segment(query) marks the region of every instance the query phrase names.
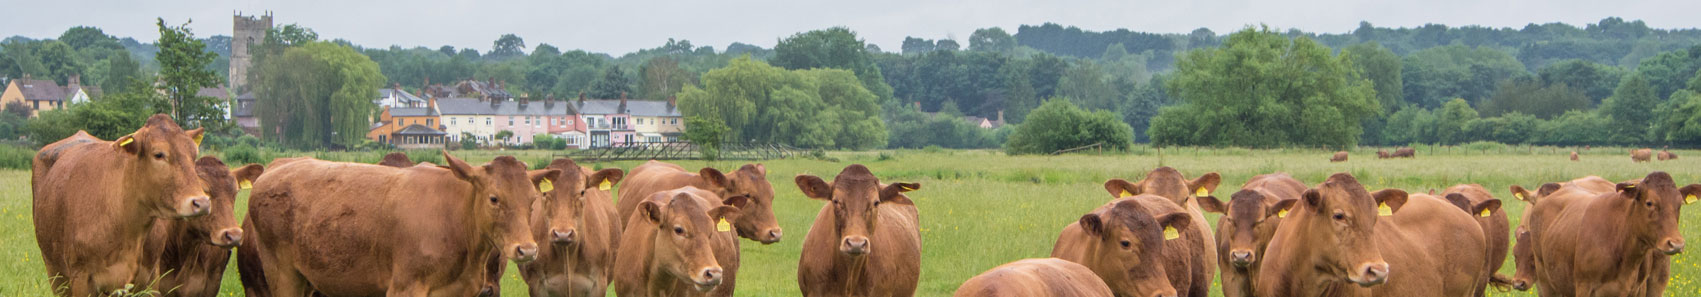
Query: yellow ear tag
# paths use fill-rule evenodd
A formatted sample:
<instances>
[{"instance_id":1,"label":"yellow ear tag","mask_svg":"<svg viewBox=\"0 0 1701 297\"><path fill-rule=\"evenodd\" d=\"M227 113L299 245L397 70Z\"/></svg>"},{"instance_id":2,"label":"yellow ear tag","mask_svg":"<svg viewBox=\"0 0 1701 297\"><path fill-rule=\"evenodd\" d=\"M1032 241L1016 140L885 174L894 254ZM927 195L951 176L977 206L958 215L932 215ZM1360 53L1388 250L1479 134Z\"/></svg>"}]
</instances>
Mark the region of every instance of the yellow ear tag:
<instances>
[{"instance_id":1,"label":"yellow ear tag","mask_svg":"<svg viewBox=\"0 0 1701 297\"><path fill-rule=\"evenodd\" d=\"M612 184L609 180L605 179L598 185L598 190L610 190L612 185Z\"/></svg>"},{"instance_id":2,"label":"yellow ear tag","mask_svg":"<svg viewBox=\"0 0 1701 297\"><path fill-rule=\"evenodd\" d=\"M1514 195L1517 199L1521 200L1525 200L1525 198L1523 194L1521 193L1514 193Z\"/></svg>"},{"instance_id":3,"label":"yellow ear tag","mask_svg":"<svg viewBox=\"0 0 1701 297\"><path fill-rule=\"evenodd\" d=\"M543 179L538 185L538 191L545 193L553 191L553 185L551 181L547 179Z\"/></svg>"},{"instance_id":4,"label":"yellow ear tag","mask_svg":"<svg viewBox=\"0 0 1701 297\"><path fill-rule=\"evenodd\" d=\"M1195 196L1198 197L1206 197L1210 196L1210 193L1208 189L1201 187L1196 191Z\"/></svg>"},{"instance_id":5,"label":"yellow ear tag","mask_svg":"<svg viewBox=\"0 0 1701 297\"><path fill-rule=\"evenodd\" d=\"M197 135L193 138L193 140L196 145L196 146L200 146L204 137L204 132L203 134Z\"/></svg>"},{"instance_id":6,"label":"yellow ear tag","mask_svg":"<svg viewBox=\"0 0 1701 297\"><path fill-rule=\"evenodd\" d=\"M1378 210L1378 214L1381 216L1389 216L1393 215L1393 210L1388 205L1384 204L1379 204Z\"/></svg>"},{"instance_id":7,"label":"yellow ear tag","mask_svg":"<svg viewBox=\"0 0 1701 297\"><path fill-rule=\"evenodd\" d=\"M716 225L716 230L722 232L731 231L731 227L729 222L725 218L721 218Z\"/></svg>"},{"instance_id":8,"label":"yellow ear tag","mask_svg":"<svg viewBox=\"0 0 1701 297\"><path fill-rule=\"evenodd\" d=\"M132 138L126 138L128 139L124 139L121 143L120 141L119 146L126 146L133 142L135 140Z\"/></svg>"},{"instance_id":9,"label":"yellow ear tag","mask_svg":"<svg viewBox=\"0 0 1701 297\"><path fill-rule=\"evenodd\" d=\"M1119 197L1117 198L1121 198L1134 196L1135 195L1126 190L1122 190Z\"/></svg>"},{"instance_id":10,"label":"yellow ear tag","mask_svg":"<svg viewBox=\"0 0 1701 297\"><path fill-rule=\"evenodd\" d=\"M1179 232L1175 228L1170 226L1166 226L1163 232L1165 240L1170 240L1179 238L1180 236Z\"/></svg>"},{"instance_id":11,"label":"yellow ear tag","mask_svg":"<svg viewBox=\"0 0 1701 297\"><path fill-rule=\"evenodd\" d=\"M1286 218L1284 217L1288 214L1288 210L1284 209L1282 210L1280 210L1277 215L1279 219L1280 218Z\"/></svg>"},{"instance_id":12,"label":"yellow ear tag","mask_svg":"<svg viewBox=\"0 0 1701 297\"><path fill-rule=\"evenodd\" d=\"M241 189L251 189L252 187L252 182L248 180L240 180L238 184L240 190Z\"/></svg>"},{"instance_id":13,"label":"yellow ear tag","mask_svg":"<svg viewBox=\"0 0 1701 297\"><path fill-rule=\"evenodd\" d=\"M1698 200L1698 199L1697 195L1695 195L1691 194L1686 196L1684 202L1685 200L1685 204L1692 204Z\"/></svg>"},{"instance_id":14,"label":"yellow ear tag","mask_svg":"<svg viewBox=\"0 0 1701 297\"><path fill-rule=\"evenodd\" d=\"M1480 217L1489 217L1491 214L1490 210L1488 209L1483 209L1479 214Z\"/></svg>"},{"instance_id":15,"label":"yellow ear tag","mask_svg":"<svg viewBox=\"0 0 1701 297\"><path fill-rule=\"evenodd\" d=\"M908 192L913 191L916 189L908 186L906 186L900 185L900 192Z\"/></svg>"}]
</instances>

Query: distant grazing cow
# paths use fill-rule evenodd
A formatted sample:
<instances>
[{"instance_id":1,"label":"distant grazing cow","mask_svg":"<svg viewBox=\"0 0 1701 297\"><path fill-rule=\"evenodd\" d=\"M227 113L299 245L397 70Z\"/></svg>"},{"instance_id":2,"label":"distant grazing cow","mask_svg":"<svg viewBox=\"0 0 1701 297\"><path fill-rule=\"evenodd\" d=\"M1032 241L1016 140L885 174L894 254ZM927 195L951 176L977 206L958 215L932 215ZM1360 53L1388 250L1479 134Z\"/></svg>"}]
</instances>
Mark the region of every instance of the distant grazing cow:
<instances>
[{"instance_id":1,"label":"distant grazing cow","mask_svg":"<svg viewBox=\"0 0 1701 297\"><path fill-rule=\"evenodd\" d=\"M1330 177L1323 183L1303 193L1299 201L1289 204L1288 214L1268 246L1256 288L1259 296L1472 296L1487 280L1483 261L1462 259L1483 259L1486 248L1483 233L1477 223L1451 203L1425 194L1408 194L1399 190L1366 191L1350 174L1340 173Z\"/></svg>"},{"instance_id":2,"label":"distant grazing cow","mask_svg":"<svg viewBox=\"0 0 1701 297\"><path fill-rule=\"evenodd\" d=\"M1285 216L1283 203L1294 203L1307 188L1304 184L1284 173L1256 175L1225 203L1213 197L1200 198L1200 206L1206 211L1224 214L1217 222L1216 241L1219 257L1216 261L1221 273L1223 294L1228 297L1242 297L1253 296L1254 288L1253 283L1261 266L1260 258L1264 253L1269 241Z\"/></svg>"},{"instance_id":3,"label":"distant grazing cow","mask_svg":"<svg viewBox=\"0 0 1701 297\"><path fill-rule=\"evenodd\" d=\"M736 241L726 221L736 219L740 212L735 206L712 203L718 197L702 197L713 193L691 187L669 191L657 192L646 198L627 197L633 200L641 200L634 216L627 221L621 239L613 272L616 290L619 296L711 296L723 280L723 266L731 263L718 261L714 246ZM735 204L745 204L743 197L734 197Z\"/></svg>"},{"instance_id":4,"label":"distant grazing cow","mask_svg":"<svg viewBox=\"0 0 1701 297\"><path fill-rule=\"evenodd\" d=\"M1341 151L1334 153L1330 160L1332 162L1343 162L1348 160L1348 153L1344 151Z\"/></svg>"},{"instance_id":5,"label":"distant grazing cow","mask_svg":"<svg viewBox=\"0 0 1701 297\"><path fill-rule=\"evenodd\" d=\"M1587 193L1574 193L1576 201L1559 211L1544 211L1546 202L1555 197L1543 197L1530 215L1535 257L1539 264L1543 293L1564 296L1634 296L1663 291L1669 272L1669 256L1683 251L1685 241L1680 232L1679 211L1684 204L1693 202L1692 195L1701 194L1701 185L1694 184L1678 188L1668 173L1656 171L1641 179L1616 184L1613 190L1591 196Z\"/></svg>"},{"instance_id":6,"label":"distant grazing cow","mask_svg":"<svg viewBox=\"0 0 1701 297\"><path fill-rule=\"evenodd\" d=\"M144 255L142 245L156 219L186 218L207 215L212 209L205 183L199 178L194 165L202 129L182 130L168 115L153 115L135 132L112 141L101 140L81 131L63 140L45 146L34 156L31 183L33 201L32 214L35 234L51 287L67 289L60 293L79 297L121 289L138 275Z\"/></svg>"},{"instance_id":7,"label":"distant grazing cow","mask_svg":"<svg viewBox=\"0 0 1701 297\"><path fill-rule=\"evenodd\" d=\"M530 262L539 252L528 223L532 202L541 196L536 187L547 181L555 185L561 170L549 169L526 172L524 164L509 156L498 157L484 166L474 167L444 152L446 168L418 166L406 168L296 158L275 160L255 185L245 231L256 240L244 242L238 250L243 283L252 296L306 296L312 290L327 296L473 296L487 289L487 256L496 253L518 263Z\"/></svg>"},{"instance_id":8,"label":"distant grazing cow","mask_svg":"<svg viewBox=\"0 0 1701 297\"><path fill-rule=\"evenodd\" d=\"M1578 153L1576 151L1572 151L1569 156L1571 161L1580 161Z\"/></svg>"},{"instance_id":9,"label":"distant grazing cow","mask_svg":"<svg viewBox=\"0 0 1701 297\"><path fill-rule=\"evenodd\" d=\"M911 183L882 184L864 165L854 164L843 169L831 183L812 175L798 175L794 181L806 197L830 202L820 210L804 240L797 274L802 296L913 296L919 281L921 247L918 212L913 202L903 193L921 188L919 184Z\"/></svg>"},{"instance_id":10,"label":"distant grazing cow","mask_svg":"<svg viewBox=\"0 0 1701 297\"><path fill-rule=\"evenodd\" d=\"M1149 172L1144 179L1137 183L1127 185L1122 189L1124 193L1112 193L1113 197L1123 197L1144 194L1151 194L1163 197L1184 208L1192 219L1192 226L1197 226L1203 234L1204 242L1199 248L1204 252L1203 259L1218 259L1218 253L1215 240L1216 236L1204 216L1198 201L1195 197L1210 197L1221 182L1220 174L1213 172L1206 173L1193 180L1186 179L1178 170L1168 167L1160 167ZM1204 287L1190 288L1175 288L1181 292L1207 292L1209 285L1216 275L1216 265L1200 265L1201 271L1194 272L1192 284ZM1110 189L1110 181L1105 186ZM1209 260L1201 263L1210 263Z\"/></svg>"},{"instance_id":11,"label":"distant grazing cow","mask_svg":"<svg viewBox=\"0 0 1701 297\"><path fill-rule=\"evenodd\" d=\"M1415 149L1407 147L1399 148L1390 156L1396 158L1415 158Z\"/></svg>"},{"instance_id":12,"label":"distant grazing cow","mask_svg":"<svg viewBox=\"0 0 1701 297\"><path fill-rule=\"evenodd\" d=\"M1502 209L1502 202L1489 193L1486 188L1476 184L1463 184L1447 188L1442 194L1444 199L1454 203L1462 210L1471 215L1485 233L1486 246L1485 257L1485 275L1491 276L1490 281L1497 286L1506 286L1511 284L1510 278L1503 275L1496 275L1504 263L1509 249L1510 223L1507 215ZM1474 296L1482 296L1484 291L1479 289Z\"/></svg>"},{"instance_id":13,"label":"distant grazing cow","mask_svg":"<svg viewBox=\"0 0 1701 297\"><path fill-rule=\"evenodd\" d=\"M776 243L781 239L782 231L775 218L772 209L774 194L771 184L767 181L765 167L760 164L747 164L727 175L713 168L705 167L694 174L677 165L652 160L632 169L629 173L625 183L618 190L618 197L647 197L653 193L691 186L712 192L719 197L726 198L741 196L751 199L751 204L741 210L741 216L736 222L732 222L739 236L766 244ZM635 211L638 199L620 199L616 205L621 218L629 218Z\"/></svg>"},{"instance_id":14,"label":"distant grazing cow","mask_svg":"<svg viewBox=\"0 0 1701 297\"><path fill-rule=\"evenodd\" d=\"M547 168L561 171L550 191L532 205L531 227L535 241L545 244L540 249L537 260L519 265L519 270L530 290L530 296L603 296L612 277L616 250L623 222L618 219L609 191L596 189L604 181L614 184L621 180L624 173L621 169L611 168L593 172L568 159L555 159Z\"/></svg>"},{"instance_id":15,"label":"distant grazing cow","mask_svg":"<svg viewBox=\"0 0 1701 297\"><path fill-rule=\"evenodd\" d=\"M1186 210L1163 197L1149 194L1142 194L1113 200L1097 208L1062 230L1050 256L1085 265L1108 284L1118 296L1147 296L1164 297L1187 296L1206 296L1209 283L1203 284L1204 290L1195 282L1211 263L1201 255L1205 252L1200 247L1212 240L1202 235L1207 226L1192 225L1193 220ZM1113 190L1120 193L1120 184ZM1108 181L1106 188L1113 188Z\"/></svg>"},{"instance_id":16,"label":"distant grazing cow","mask_svg":"<svg viewBox=\"0 0 1701 297\"><path fill-rule=\"evenodd\" d=\"M264 167L257 164L250 164L234 170L215 157L205 156L196 161L198 177L206 184L212 209L208 215L186 219L157 219L143 248L146 252L142 271L148 274L137 279L139 283L151 283L160 291L169 291L163 296L217 296L230 256L230 248L238 244L243 236L233 212L238 190L248 188L253 181L264 172Z\"/></svg>"},{"instance_id":17,"label":"distant grazing cow","mask_svg":"<svg viewBox=\"0 0 1701 297\"><path fill-rule=\"evenodd\" d=\"M385 155L379 165L389 166L393 167L402 168L415 166L416 164L410 160L406 154L401 152L393 152Z\"/></svg>"},{"instance_id":18,"label":"distant grazing cow","mask_svg":"<svg viewBox=\"0 0 1701 297\"><path fill-rule=\"evenodd\" d=\"M1652 150L1647 148L1639 149L1631 151L1631 157L1634 162L1649 162L1653 154Z\"/></svg>"},{"instance_id":19,"label":"distant grazing cow","mask_svg":"<svg viewBox=\"0 0 1701 297\"><path fill-rule=\"evenodd\" d=\"M960 297L1109 297L1114 296L1108 285L1086 267L1076 263L1055 258L1027 259L1001 265L969 279L959 287L953 296Z\"/></svg>"},{"instance_id":20,"label":"distant grazing cow","mask_svg":"<svg viewBox=\"0 0 1701 297\"><path fill-rule=\"evenodd\" d=\"M1377 153L1378 159L1387 159L1392 158L1392 155L1390 154L1384 149L1385 150L1378 150Z\"/></svg>"},{"instance_id":21,"label":"distant grazing cow","mask_svg":"<svg viewBox=\"0 0 1701 297\"><path fill-rule=\"evenodd\" d=\"M1668 151L1660 151L1657 156L1657 159L1661 161L1674 160L1678 158L1677 155Z\"/></svg>"}]
</instances>

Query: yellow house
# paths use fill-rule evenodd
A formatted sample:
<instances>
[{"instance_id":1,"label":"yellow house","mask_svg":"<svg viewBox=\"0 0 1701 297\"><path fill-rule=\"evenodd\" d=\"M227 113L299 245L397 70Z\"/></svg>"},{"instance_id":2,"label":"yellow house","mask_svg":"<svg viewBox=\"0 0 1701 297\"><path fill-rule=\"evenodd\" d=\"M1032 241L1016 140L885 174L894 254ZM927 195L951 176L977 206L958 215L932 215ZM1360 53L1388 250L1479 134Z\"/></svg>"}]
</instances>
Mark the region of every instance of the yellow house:
<instances>
[{"instance_id":1,"label":"yellow house","mask_svg":"<svg viewBox=\"0 0 1701 297\"><path fill-rule=\"evenodd\" d=\"M17 102L22 102L31 108L31 117L35 116L39 111L61 109L75 96L86 99L86 94L78 84L77 77L71 77L72 87L64 87L51 80L38 80L32 79L26 75L24 78L12 80L6 84L5 92L0 93L0 106Z\"/></svg>"},{"instance_id":2,"label":"yellow house","mask_svg":"<svg viewBox=\"0 0 1701 297\"><path fill-rule=\"evenodd\" d=\"M404 148L425 148L440 147L444 145L446 133L442 132L443 126L440 114L437 109L435 98L430 98L427 106L422 108L399 108L385 107L381 113L378 121L368 133L367 138L377 142L389 144Z\"/></svg>"}]
</instances>

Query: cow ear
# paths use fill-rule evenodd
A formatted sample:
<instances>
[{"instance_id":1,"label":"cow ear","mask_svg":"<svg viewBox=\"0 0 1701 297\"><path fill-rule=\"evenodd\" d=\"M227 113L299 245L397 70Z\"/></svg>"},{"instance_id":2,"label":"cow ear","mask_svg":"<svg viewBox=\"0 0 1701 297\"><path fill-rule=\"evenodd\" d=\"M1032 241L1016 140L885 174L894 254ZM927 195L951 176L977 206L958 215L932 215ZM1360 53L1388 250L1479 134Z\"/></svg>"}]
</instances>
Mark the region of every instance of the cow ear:
<instances>
[{"instance_id":1,"label":"cow ear","mask_svg":"<svg viewBox=\"0 0 1701 297\"><path fill-rule=\"evenodd\" d=\"M585 189L595 188L601 190L607 190L614 185L618 184L623 179L624 173L623 169L613 168L607 168L593 173L589 178L585 179Z\"/></svg>"},{"instance_id":2,"label":"cow ear","mask_svg":"<svg viewBox=\"0 0 1701 297\"><path fill-rule=\"evenodd\" d=\"M1528 202L1533 204L1536 199L1528 190L1518 185L1512 185L1509 190L1517 200Z\"/></svg>"},{"instance_id":3,"label":"cow ear","mask_svg":"<svg viewBox=\"0 0 1701 297\"><path fill-rule=\"evenodd\" d=\"M1141 190L1138 186L1124 179L1110 179L1105 182L1104 187L1107 191L1114 199L1139 195Z\"/></svg>"},{"instance_id":4,"label":"cow ear","mask_svg":"<svg viewBox=\"0 0 1701 297\"><path fill-rule=\"evenodd\" d=\"M1226 213L1227 208L1226 203L1221 202L1220 200L1213 196L1209 196L1205 197L1200 197L1199 202L1200 207L1207 212L1222 213Z\"/></svg>"},{"instance_id":5,"label":"cow ear","mask_svg":"<svg viewBox=\"0 0 1701 297\"><path fill-rule=\"evenodd\" d=\"M184 132L192 139L194 144L197 149L201 146L202 141L204 137L204 128L198 128L190 130Z\"/></svg>"},{"instance_id":6,"label":"cow ear","mask_svg":"<svg viewBox=\"0 0 1701 297\"><path fill-rule=\"evenodd\" d=\"M140 151L140 145L136 139L135 134L131 134L120 137L113 142L115 147L130 154L138 154Z\"/></svg>"},{"instance_id":7,"label":"cow ear","mask_svg":"<svg viewBox=\"0 0 1701 297\"><path fill-rule=\"evenodd\" d=\"M735 221L740 217L742 213L740 209L736 207L723 205L710 210L708 213L712 221L717 223L723 221Z\"/></svg>"},{"instance_id":8,"label":"cow ear","mask_svg":"<svg viewBox=\"0 0 1701 297\"><path fill-rule=\"evenodd\" d=\"M1323 198L1320 193L1320 192L1315 189L1308 189L1302 194L1302 198L1306 204L1310 209L1317 210L1321 210L1322 208Z\"/></svg>"},{"instance_id":9,"label":"cow ear","mask_svg":"<svg viewBox=\"0 0 1701 297\"><path fill-rule=\"evenodd\" d=\"M1079 224L1083 231L1092 236L1102 236L1103 232L1103 225L1102 220L1099 215L1091 213L1082 216L1078 221Z\"/></svg>"},{"instance_id":10,"label":"cow ear","mask_svg":"<svg viewBox=\"0 0 1701 297\"><path fill-rule=\"evenodd\" d=\"M1221 178L1219 174L1215 172L1209 172L1193 180L1188 183L1189 190L1193 192L1193 197L1210 197L1215 191L1221 182Z\"/></svg>"},{"instance_id":11,"label":"cow ear","mask_svg":"<svg viewBox=\"0 0 1701 297\"><path fill-rule=\"evenodd\" d=\"M442 152L446 165L444 167L450 170L459 178L465 180L471 180L473 175L473 168L471 166L460 159L454 157L444 150Z\"/></svg>"},{"instance_id":12,"label":"cow ear","mask_svg":"<svg viewBox=\"0 0 1701 297\"><path fill-rule=\"evenodd\" d=\"M916 190L922 187L917 183L893 183L888 185L880 191L880 201L900 204L903 205L913 205L913 202L902 193Z\"/></svg>"},{"instance_id":13,"label":"cow ear","mask_svg":"<svg viewBox=\"0 0 1701 297\"><path fill-rule=\"evenodd\" d=\"M798 175L793 180L806 197L819 200L832 200L832 191L831 186L820 178L812 175Z\"/></svg>"},{"instance_id":14,"label":"cow ear","mask_svg":"<svg viewBox=\"0 0 1701 297\"><path fill-rule=\"evenodd\" d=\"M1637 191L1637 184L1632 182L1625 182L1619 183L1615 186L1617 192L1621 193L1625 197L1631 199L1639 199L1639 191Z\"/></svg>"},{"instance_id":15,"label":"cow ear","mask_svg":"<svg viewBox=\"0 0 1701 297\"><path fill-rule=\"evenodd\" d=\"M1459 193L1450 193L1444 196L1445 200L1449 202L1460 209L1469 213L1474 213L1472 207L1472 203L1463 195Z\"/></svg>"},{"instance_id":16,"label":"cow ear","mask_svg":"<svg viewBox=\"0 0 1701 297\"><path fill-rule=\"evenodd\" d=\"M1544 197L1557 191L1563 187L1558 183L1546 183L1539 187L1537 192L1537 196ZM1531 202L1534 203L1534 201Z\"/></svg>"},{"instance_id":17,"label":"cow ear","mask_svg":"<svg viewBox=\"0 0 1701 297\"><path fill-rule=\"evenodd\" d=\"M1184 212L1178 212L1161 215L1155 218L1157 223L1164 227L1166 239L1171 239L1171 229L1179 231L1188 228L1191 223L1191 216Z\"/></svg>"},{"instance_id":18,"label":"cow ear","mask_svg":"<svg viewBox=\"0 0 1701 297\"><path fill-rule=\"evenodd\" d=\"M1701 194L1701 184L1691 184L1684 187L1679 190L1682 200L1684 204L1692 204L1700 200L1697 196Z\"/></svg>"},{"instance_id":19,"label":"cow ear","mask_svg":"<svg viewBox=\"0 0 1701 297\"><path fill-rule=\"evenodd\" d=\"M552 191L560 181L559 178L561 176L562 170L556 169L545 169L541 170L532 170L527 172L528 177L531 182L537 189L541 193L548 193Z\"/></svg>"},{"instance_id":20,"label":"cow ear","mask_svg":"<svg viewBox=\"0 0 1701 297\"><path fill-rule=\"evenodd\" d=\"M1488 217L1494 212L1500 210L1502 205L1501 201L1497 199L1490 199L1479 203L1473 206L1470 211L1473 216L1484 217Z\"/></svg>"},{"instance_id":21,"label":"cow ear","mask_svg":"<svg viewBox=\"0 0 1701 297\"><path fill-rule=\"evenodd\" d=\"M1285 218L1287 215L1297 203L1300 199L1285 199L1275 203L1272 207L1268 208L1266 212L1266 217L1271 216L1276 216L1279 218Z\"/></svg>"},{"instance_id":22,"label":"cow ear","mask_svg":"<svg viewBox=\"0 0 1701 297\"><path fill-rule=\"evenodd\" d=\"M725 205L736 207L741 209L747 206L749 202L749 197L746 195L734 195L729 197L725 197L721 202Z\"/></svg>"},{"instance_id":23,"label":"cow ear","mask_svg":"<svg viewBox=\"0 0 1701 297\"><path fill-rule=\"evenodd\" d=\"M1394 189L1386 189L1371 193L1378 207L1379 215L1383 206L1390 208L1385 215L1390 215L1399 211L1407 201L1408 195L1405 191Z\"/></svg>"},{"instance_id":24,"label":"cow ear","mask_svg":"<svg viewBox=\"0 0 1701 297\"><path fill-rule=\"evenodd\" d=\"M716 169L708 167L700 169L699 176L710 185L724 189L730 186L729 181L725 175L720 171Z\"/></svg>"},{"instance_id":25,"label":"cow ear","mask_svg":"<svg viewBox=\"0 0 1701 297\"><path fill-rule=\"evenodd\" d=\"M767 172L764 165L760 163L758 163L754 165L757 172L765 176Z\"/></svg>"},{"instance_id":26,"label":"cow ear","mask_svg":"<svg viewBox=\"0 0 1701 297\"><path fill-rule=\"evenodd\" d=\"M660 204L653 201L644 201L639 203L638 212L639 216L652 223L658 225L662 224L662 217L663 215Z\"/></svg>"},{"instance_id":27,"label":"cow ear","mask_svg":"<svg viewBox=\"0 0 1701 297\"><path fill-rule=\"evenodd\" d=\"M236 178L239 189L248 189L257 178L264 173L264 166L259 164L250 164L231 171L231 175Z\"/></svg>"}]
</instances>

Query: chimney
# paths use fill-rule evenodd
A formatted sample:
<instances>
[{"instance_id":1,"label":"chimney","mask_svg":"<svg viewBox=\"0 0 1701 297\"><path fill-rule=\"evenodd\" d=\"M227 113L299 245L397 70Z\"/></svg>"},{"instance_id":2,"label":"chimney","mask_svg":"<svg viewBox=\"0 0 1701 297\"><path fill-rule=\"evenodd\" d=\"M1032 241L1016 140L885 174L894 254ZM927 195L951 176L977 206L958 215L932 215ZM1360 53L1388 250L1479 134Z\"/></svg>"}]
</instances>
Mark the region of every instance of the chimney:
<instances>
[{"instance_id":1,"label":"chimney","mask_svg":"<svg viewBox=\"0 0 1701 297\"><path fill-rule=\"evenodd\" d=\"M437 109L437 101L436 97L428 94L427 97L427 103L428 103L427 107L428 109L427 114L441 114Z\"/></svg>"},{"instance_id":2,"label":"chimney","mask_svg":"<svg viewBox=\"0 0 1701 297\"><path fill-rule=\"evenodd\" d=\"M529 99L530 101L529 95L523 95L519 98L517 98L519 104L518 106L522 109L523 109L529 105Z\"/></svg>"},{"instance_id":3,"label":"chimney","mask_svg":"<svg viewBox=\"0 0 1701 297\"><path fill-rule=\"evenodd\" d=\"M492 99L494 100L489 100L490 105L493 109L497 108L501 105L501 101L500 100L496 100Z\"/></svg>"},{"instance_id":4,"label":"chimney","mask_svg":"<svg viewBox=\"0 0 1701 297\"><path fill-rule=\"evenodd\" d=\"M399 82L394 82L392 85L392 89L398 90L402 90L401 89Z\"/></svg>"},{"instance_id":5,"label":"chimney","mask_svg":"<svg viewBox=\"0 0 1701 297\"><path fill-rule=\"evenodd\" d=\"M544 100L545 107L548 108L554 107L553 106L555 102L554 101L553 94L548 94Z\"/></svg>"},{"instance_id":6,"label":"chimney","mask_svg":"<svg viewBox=\"0 0 1701 297\"><path fill-rule=\"evenodd\" d=\"M80 75L73 74L68 77L68 85L67 87L68 91L74 92L81 88L80 79Z\"/></svg>"},{"instance_id":7,"label":"chimney","mask_svg":"<svg viewBox=\"0 0 1701 297\"><path fill-rule=\"evenodd\" d=\"M1000 124L1005 123L1004 110L1001 109L997 111L997 117L996 121Z\"/></svg>"},{"instance_id":8,"label":"chimney","mask_svg":"<svg viewBox=\"0 0 1701 297\"><path fill-rule=\"evenodd\" d=\"M676 103L677 98L673 95L669 95L667 99L667 107L670 111L676 107Z\"/></svg>"},{"instance_id":9,"label":"chimney","mask_svg":"<svg viewBox=\"0 0 1701 297\"><path fill-rule=\"evenodd\" d=\"M586 99L586 95L585 92L581 91L579 94L578 100L581 105L583 104ZM27 80L27 76L26 74L26 78Z\"/></svg>"},{"instance_id":10,"label":"chimney","mask_svg":"<svg viewBox=\"0 0 1701 297\"><path fill-rule=\"evenodd\" d=\"M616 111L618 113L627 113L627 92L623 91L620 96L619 106Z\"/></svg>"}]
</instances>

